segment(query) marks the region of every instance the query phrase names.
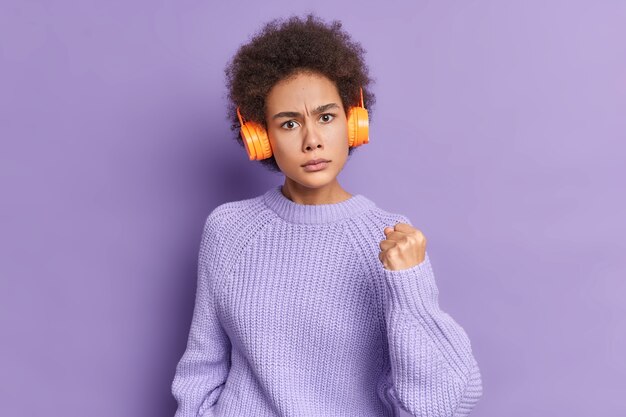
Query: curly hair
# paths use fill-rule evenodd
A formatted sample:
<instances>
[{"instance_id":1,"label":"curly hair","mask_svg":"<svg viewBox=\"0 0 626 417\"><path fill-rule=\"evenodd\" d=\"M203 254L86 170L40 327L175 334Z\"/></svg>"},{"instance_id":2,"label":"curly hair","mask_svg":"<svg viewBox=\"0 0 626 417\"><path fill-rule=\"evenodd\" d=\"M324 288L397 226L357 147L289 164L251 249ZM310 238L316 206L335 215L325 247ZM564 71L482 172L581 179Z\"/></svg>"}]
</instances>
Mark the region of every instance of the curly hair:
<instances>
[{"instance_id":1,"label":"curly hair","mask_svg":"<svg viewBox=\"0 0 626 417\"><path fill-rule=\"evenodd\" d=\"M342 23L336 19L327 25L310 11L303 19L293 15L284 20L277 18L266 23L261 30L251 37L250 42L241 46L224 69L228 94L228 113L227 118L231 123L231 129L235 134L234 138L242 147L246 147L240 135L240 125L236 110L238 105L246 121L253 121L259 123L267 130L265 115L265 101L268 93L276 83L302 72L322 74L335 83L347 117L350 107L360 104L360 87L362 88L364 105L367 109L370 123L372 119L372 108L375 102L375 96L367 87L376 80L370 78L364 58L365 50L359 43L352 40L349 34L342 29ZM270 171L279 172L280 170L273 155L269 158L260 160ZM357 148L349 147L349 155Z\"/></svg>"}]
</instances>

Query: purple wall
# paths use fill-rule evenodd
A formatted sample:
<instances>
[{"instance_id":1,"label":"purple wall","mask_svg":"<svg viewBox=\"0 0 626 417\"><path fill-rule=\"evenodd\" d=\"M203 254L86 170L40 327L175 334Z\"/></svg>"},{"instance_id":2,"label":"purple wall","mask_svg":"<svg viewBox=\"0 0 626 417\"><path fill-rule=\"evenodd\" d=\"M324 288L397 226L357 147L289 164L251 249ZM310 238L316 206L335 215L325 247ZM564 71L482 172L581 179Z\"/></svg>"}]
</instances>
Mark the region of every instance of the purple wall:
<instances>
[{"instance_id":1,"label":"purple wall","mask_svg":"<svg viewBox=\"0 0 626 417\"><path fill-rule=\"evenodd\" d=\"M313 10L327 20L337 18L366 49L377 99L369 143L355 152L339 179L348 192L364 194L386 209L405 214L426 234L440 289L440 303L468 332L483 375L484 397L475 409L475 416L593 416L626 416L626 186L626 1L456 1L353 4L323 1L296 8L291 1L258 2L142 1L5 1L0 2L0 184L2 189L0 287L0 416L128 417L174 415L175 403L169 391L176 364L185 347L193 307L198 244L205 216L219 203L259 195L283 178L247 160L246 152L232 141L225 116L223 67L238 47L268 19Z\"/></svg>"}]
</instances>

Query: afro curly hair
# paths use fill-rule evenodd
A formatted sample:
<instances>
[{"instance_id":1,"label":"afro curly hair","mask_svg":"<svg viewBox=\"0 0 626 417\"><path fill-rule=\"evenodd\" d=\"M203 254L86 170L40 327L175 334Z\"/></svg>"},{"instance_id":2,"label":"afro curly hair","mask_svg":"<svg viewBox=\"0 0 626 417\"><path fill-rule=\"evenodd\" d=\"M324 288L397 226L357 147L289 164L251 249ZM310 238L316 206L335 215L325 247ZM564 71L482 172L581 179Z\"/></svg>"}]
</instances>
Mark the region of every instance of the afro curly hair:
<instances>
[{"instance_id":1,"label":"afro curly hair","mask_svg":"<svg viewBox=\"0 0 626 417\"><path fill-rule=\"evenodd\" d=\"M237 113L237 106L247 121L253 121L260 124L267 130L265 115L265 100L272 87L278 82L301 72L315 73L323 75L335 83L347 117L350 107L360 104L361 95L359 88L362 88L364 105L368 110L369 121L372 121L372 108L375 102L375 96L368 88L370 84L376 82L369 76L367 64L364 59L365 50L359 43L352 40L349 34L342 29L342 22L335 20L327 24L310 12L303 18L293 15L284 20L277 18L266 23L259 32L252 36L249 43L240 46L225 68L226 82L228 94L228 118L236 141L243 147L245 146L240 135L240 125ZM281 172L273 156L259 161L271 171ZM350 146L348 155L356 148Z\"/></svg>"}]
</instances>

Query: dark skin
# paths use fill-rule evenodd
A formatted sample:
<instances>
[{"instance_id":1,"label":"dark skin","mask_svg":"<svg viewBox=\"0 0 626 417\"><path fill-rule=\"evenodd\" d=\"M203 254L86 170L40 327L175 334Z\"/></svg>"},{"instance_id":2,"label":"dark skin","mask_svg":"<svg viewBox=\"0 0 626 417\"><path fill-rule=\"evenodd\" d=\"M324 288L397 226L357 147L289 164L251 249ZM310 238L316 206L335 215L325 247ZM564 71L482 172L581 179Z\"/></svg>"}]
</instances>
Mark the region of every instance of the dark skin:
<instances>
[{"instance_id":1,"label":"dark skin","mask_svg":"<svg viewBox=\"0 0 626 417\"><path fill-rule=\"evenodd\" d=\"M379 258L384 267L391 270L398 270L410 268L424 261L427 241L423 233L418 229L406 223L398 223L393 227L384 227L384 233L386 238L379 243L381 250L379 254Z\"/></svg>"},{"instance_id":2,"label":"dark skin","mask_svg":"<svg viewBox=\"0 0 626 417\"><path fill-rule=\"evenodd\" d=\"M337 179L347 160L349 148L346 111L343 107L336 85L323 75L303 72L279 82L271 89L266 98L266 119L268 135L273 154L277 163L286 178L281 190L286 197L295 203L312 205L337 203L349 199L353 195L342 188ZM385 269L398 270L414 267L425 259L426 239L421 231L406 223L398 223L392 227L384 227L385 239L380 242L379 258ZM323 158L329 161L323 170L309 172L302 165L309 160Z\"/></svg>"},{"instance_id":3,"label":"dark skin","mask_svg":"<svg viewBox=\"0 0 626 417\"><path fill-rule=\"evenodd\" d=\"M295 203L312 205L337 203L350 198L351 194L342 188L337 179L347 160L349 147L347 118L337 88L332 81L321 75L310 73L301 73L288 79L282 80L272 87L266 98L266 120L268 136L275 160L285 177L282 193ZM324 169L312 172L301 166L309 160L323 158L330 161ZM317 112L318 107L333 105ZM276 116L286 112L290 114Z\"/></svg>"}]
</instances>

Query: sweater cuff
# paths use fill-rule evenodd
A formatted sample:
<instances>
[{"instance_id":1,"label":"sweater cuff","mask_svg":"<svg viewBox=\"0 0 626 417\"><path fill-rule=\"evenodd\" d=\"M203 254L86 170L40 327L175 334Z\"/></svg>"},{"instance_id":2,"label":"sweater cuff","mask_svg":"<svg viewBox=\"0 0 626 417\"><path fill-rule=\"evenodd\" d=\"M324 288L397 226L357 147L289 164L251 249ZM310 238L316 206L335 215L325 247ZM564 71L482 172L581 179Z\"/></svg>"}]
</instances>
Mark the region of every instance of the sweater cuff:
<instances>
[{"instance_id":1,"label":"sweater cuff","mask_svg":"<svg viewBox=\"0 0 626 417\"><path fill-rule=\"evenodd\" d=\"M437 303L438 290L436 284L428 253L426 252L424 260L420 263L412 267L400 270L390 270L383 267L387 291L387 307L413 313L417 317L422 317L426 311Z\"/></svg>"}]
</instances>

